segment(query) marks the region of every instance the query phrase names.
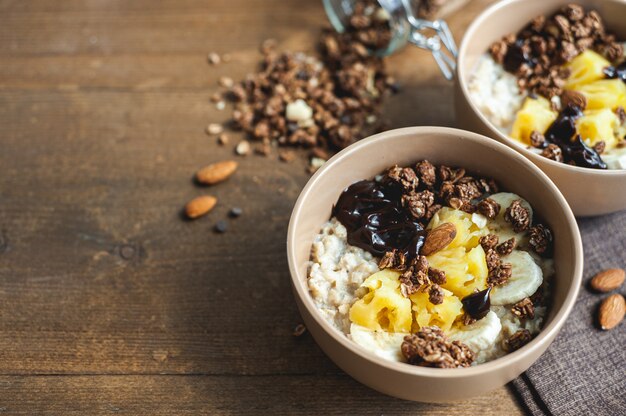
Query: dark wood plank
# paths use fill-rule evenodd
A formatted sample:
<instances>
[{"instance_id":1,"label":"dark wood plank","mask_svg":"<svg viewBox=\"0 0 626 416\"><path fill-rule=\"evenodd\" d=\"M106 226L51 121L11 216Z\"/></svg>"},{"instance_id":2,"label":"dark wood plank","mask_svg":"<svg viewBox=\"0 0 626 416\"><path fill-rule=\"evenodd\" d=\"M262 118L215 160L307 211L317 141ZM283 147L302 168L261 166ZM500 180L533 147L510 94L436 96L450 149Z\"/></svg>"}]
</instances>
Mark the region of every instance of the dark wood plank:
<instances>
[{"instance_id":1,"label":"dark wood plank","mask_svg":"<svg viewBox=\"0 0 626 416\"><path fill-rule=\"evenodd\" d=\"M13 415L102 415L106 414L149 415L287 415L301 414L308 415L412 415L453 416L458 415L513 416L522 414L504 389L474 399L453 404L421 404L399 400L394 400L370 390L346 376L325 377L315 376L290 376L224 377L188 375L183 377L171 376L120 376L0 377L0 412Z\"/></svg>"},{"instance_id":2,"label":"dark wood plank","mask_svg":"<svg viewBox=\"0 0 626 416\"><path fill-rule=\"evenodd\" d=\"M3 166L16 166L3 174L0 221L8 246L0 260L7 267L0 270L2 314L0 326L9 336L0 341L5 358L0 365L7 372L96 372L187 371L264 373L286 369L297 372L314 371L308 360L296 360L310 355L311 350L296 349L290 334L298 319L290 292L284 247L289 208L307 178L303 163L288 165L261 158L249 159L229 182L209 190L195 187L190 177L199 166L230 155L230 150L214 148L203 133L155 126L154 120L174 118L178 126L198 126L202 112L190 113L186 104L198 100L201 94L185 94L138 98L144 105L134 106L135 94L104 93L48 94L49 102L40 95L21 93L18 108L39 106L30 117L73 121L51 136L49 126L33 126L26 132L11 124L11 115L0 117L9 132L0 161ZM205 191L218 196L220 206L207 217L193 223L179 220L179 209L186 200ZM210 227L234 205L244 206L245 212L225 235L215 235ZM174 358L163 364L153 361L153 351L168 349ZM119 249L127 244L135 250L131 258L123 258ZM93 132L91 137L67 137L82 129ZM305 369L286 365L290 359L310 366ZM120 128L120 137L109 137L110 128ZM18 167L11 160L14 154L22 155ZM276 349L276 338L287 341ZM89 110L108 102L95 112ZM255 236L245 233L254 228ZM134 120L128 128L127 117Z\"/></svg>"}]
</instances>

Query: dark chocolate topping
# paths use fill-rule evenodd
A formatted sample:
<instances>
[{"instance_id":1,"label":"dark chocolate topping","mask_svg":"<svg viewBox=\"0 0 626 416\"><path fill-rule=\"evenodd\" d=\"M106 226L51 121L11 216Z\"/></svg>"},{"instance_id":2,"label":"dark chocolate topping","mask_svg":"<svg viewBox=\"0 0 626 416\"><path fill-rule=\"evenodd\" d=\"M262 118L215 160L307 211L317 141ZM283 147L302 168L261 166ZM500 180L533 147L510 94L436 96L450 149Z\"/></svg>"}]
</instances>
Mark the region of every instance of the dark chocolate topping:
<instances>
[{"instance_id":1,"label":"dark chocolate topping","mask_svg":"<svg viewBox=\"0 0 626 416\"><path fill-rule=\"evenodd\" d=\"M522 39L518 39L516 42L510 45L504 58L503 65L506 71L513 73L516 73L521 66L525 64L532 68L536 65L536 59L531 56L529 48L524 46L524 43Z\"/></svg>"},{"instance_id":2,"label":"dark chocolate topping","mask_svg":"<svg viewBox=\"0 0 626 416\"><path fill-rule=\"evenodd\" d=\"M474 293L465 297L461 301L465 311L469 316L475 319L481 319L486 316L490 309L490 296L491 286L486 289L482 291Z\"/></svg>"},{"instance_id":3,"label":"dark chocolate topping","mask_svg":"<svg viewBox=\"0 0 626 416\"><path fill-rule=\"evenodd\" d=\"M567 105L559 114L557 118L548 129L545 134L546 144L553 143L557 145L561 148L565 162L573 162L576 166L599 169L607 169L607 166L597 152L592 148L585 144L580 135L576 135L576 120L583 115L582 111L579 107L572 105Z\"/></svg>"},{"instance_id":4,"label":"dark chocolate topping","mask_svg":"<svg viewBox=\"0 0 626 416\"><path fill-rule=\"evenodd\" d=\"M416 257L424 241L424 231L421 225L410 217L408 213L401 205L402 190L395 184L390 182L382 183L369 180L363 180L353 184L342 192L333 210L333 215L347 228L349 244L359 247L377 256L382 256L386 252L395 249L401 250L410 259Z\"/></svg>"}]
</instances>

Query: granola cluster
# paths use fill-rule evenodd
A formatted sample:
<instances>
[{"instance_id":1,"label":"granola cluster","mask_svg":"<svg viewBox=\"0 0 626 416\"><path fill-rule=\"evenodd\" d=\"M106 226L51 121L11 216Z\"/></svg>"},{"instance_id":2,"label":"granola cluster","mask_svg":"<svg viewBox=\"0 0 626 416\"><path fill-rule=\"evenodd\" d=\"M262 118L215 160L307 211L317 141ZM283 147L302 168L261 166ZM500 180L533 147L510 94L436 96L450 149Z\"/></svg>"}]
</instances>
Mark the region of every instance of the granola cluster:
<instances>
[{"instance_id":1,"label":"granola cluster","mask_svg":"<svg viewBox=\"0 0 626 416\"><path fill-rule=\"evenodd\" d=\"M531 226L529 233L530 233L529 244L534 251L538 254L543 255L550 255L552 250L552 244L553 240L552 233L549 228L542 224L538 224L532 227Z\"/></svg>"},{"instance_id":2,"label":"granola cluster","mask_svg":"<svg viewBox=\"0 0 626 416\"><path fill-rule=\"evenodd\" d=\"M525 329L521 329L517 331L512 335L504 341L504 349L509 352L515 351L519 349L528 343L532 340L532 336L529 330Z\"/></svg>"},{"instance_id":3,"label":"granola cluster","mask_svg":"<svg viewBox=\"0 0 626 416\"><path fill-rule=\"evenodd\" d=\"M426 327L421 329L416 333L406 336L401 346L401 350L408 363L415 365L426 367L443 368L448 368L469 367L474 360L474 356L471 350L464 344L458 341L449 341L441 329L437 327Z\"/></svg>"},{"instance_id":4,"label":"granola cluster","mask_svg":"<svg viewBox=\"0 0 626 416\"><path fill-rule=\"evenodd\" d=\"M387 253L379 263L379 268L390 268L404 272L399 277L401 292L405 298L419 291L428 292L430 302L435 305L443 303L444 293L440 285L446 284L446 276L444 271L430 267L425 256L419 255L415 258L407 265L404 262L400 263L391 263L384 260L392 255L397 257L397 251L395 250ZM403 254L401 259L405 260Z\"/></svg>"},{"instance_id":5,"label":"granola cluster","mask_svg":"<svg viewBox=\"0 0 626 416\"><path fill-rule=\"evenodd\" d=\"M346 30L340 34L330 30L324 30L320 37L319 58L302 53L276 52L275 42L265 41L261 49L263 56L259 71L249 75L241 82L221 83L227 90L225 96L235 102L231 123L234 128L245 131L255 144L255 153L268 156L274 147L283 146L312 148L312 157L324 160L332 153L380 129L379 115L384 97L397 90L395 80L387 75L383 60L369 53L387 45L391 37L388 14L373 0L356 2L353 14L346 23ZM291 160L294 156L287 151L281 151L280 160Z\"/></svg>"},{"instance_id":6,"label":"granola cluster","mask_svg":"<svg viewBox=\"0 0 626 416\"><path fill-rule=\"evenodd\" d=\"M527 208L523 207L520 200L516 200L508 207L505 213L505 220L511 223L513 230L517 233L524 232L529 228L530 222L530 213Z\"/></svg>"},{"instance_id":7,"label":"granola cluster","mask_svg":"<svg viewBox=\"0 0 626 416\"><path fill-rule=\"evenodd\" d=\"M490 52L495 61L503 65L506 70L517 76L520 90L538 94L551 98L562 94L565 81L570 74L562 66L587 49L592 49L604 56L611 62L622 56L623 49L621 44L617 42L615 36L607 31L599 14L594 10L587 12L578 4L568 4L553 15L548 17L540 15L517 34L510 34L491 45Z\"/></svg>"},{"instance_id":8,"label":"granola cluster","mask_svg":"<svg viewBox=\"0 0 626 416\"><path fill-rule=\"evenodd\" d=\"M535 315L534 310L534 305L531 299L527 297L522 300L516 304L512 307L511 312L515 315L520 318L524 318L533 319Z\"/></svg>"}]
</instances>

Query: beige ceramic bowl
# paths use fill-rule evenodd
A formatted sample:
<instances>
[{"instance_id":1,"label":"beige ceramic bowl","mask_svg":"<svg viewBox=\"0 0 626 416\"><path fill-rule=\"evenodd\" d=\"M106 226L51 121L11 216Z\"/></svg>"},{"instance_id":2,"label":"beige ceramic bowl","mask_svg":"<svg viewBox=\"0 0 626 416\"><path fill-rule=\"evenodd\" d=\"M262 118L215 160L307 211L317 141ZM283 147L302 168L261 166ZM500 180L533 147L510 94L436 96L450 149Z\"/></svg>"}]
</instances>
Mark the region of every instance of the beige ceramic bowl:
<instances>
[{"instance_id":1,"label":"beige ceramic bowl","mask_svg":"<svg viewBox=\"0 0 626 416\"><path fill-rule=\"evenodd\" d=\"M565 0L507 0L498 2L483 12L472 24L466 32L459 50L457 73L457 79L455 85L455 102L457 121L460 127L486 135L516 149L538 166L554 181L568 201L574 213L578 216L588 216L604 214L626 209L626 170L599 170L577 167L553 161L536 154L503 134L487 120L472 103L467 87L469 77L478 60L488 49L492 43L509 33L518 31L537 15L550 14L571 1ZM617 34L620 39L626 39L626 0L577 0L576 2L588 9L596 9L604 19L606 26Z\"/></svg>"},{"instance_id":2,"label":"beige ceramic bowl","mask_svg":"<svg viewBox=\"0 0 626 416\"><path fill-rule=\"evenodd\" d=\"M309 181L296 202L289 225L287 247L289 265L295 297L301 314L308 329L325 353L341 368L360 382L388 395L415 401L440 402L462 399L487 392L503 385L523 372L548 348L566 319L575 301L580 283L583 263L583 254L580 236L574 217L565 199L548 177L520 154L501 144L477 134L455 129L436 127L415 127L388 131L361 141L340 152L326 163ZM430 369L384 360L354 343L327 322L318 312L307 286L307 267L313 238L330 217L332 208L343 189L356 181L375 176L393 164L409 165L421 159L427 159L434 163L461 166L478 173L497 179L504 189L518 193L529 201L537 214L542 216L554 232L556 274L552 307L543 330L533 341L521 349L497 360L470 368L452 369Z\"/></svg>"}]
</instances>

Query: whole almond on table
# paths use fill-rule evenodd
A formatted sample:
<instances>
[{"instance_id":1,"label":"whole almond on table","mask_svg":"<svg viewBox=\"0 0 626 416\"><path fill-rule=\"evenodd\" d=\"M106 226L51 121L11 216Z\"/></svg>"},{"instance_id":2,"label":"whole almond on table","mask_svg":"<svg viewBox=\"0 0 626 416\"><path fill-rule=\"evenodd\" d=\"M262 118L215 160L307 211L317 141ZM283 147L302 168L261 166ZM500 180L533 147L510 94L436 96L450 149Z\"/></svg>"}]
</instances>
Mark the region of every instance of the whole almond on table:
<instances>
[{"instance_id":1,"label":"whole almond on table","mask_svg":"<svg viewBox=\"0 0 626 416\"><path fill-rule=\"evenodd\" d=\"M193 199L186 204L185 209L185 213L188 218L193 219L197 218L206 214L212 210L217 203L217 199L212 196L200 196Z\"/></svg>"},{"instance_id":2,"label":"whole almond on table","mask_svg":"<svg viewBox=\"0 0 626 416\"><path fill-rule=\"evenodd\" d=\"M236 161L228 160L211 164L199 170L196 174L196 179L199 183L209 185L216 184L225 180L231 176L236 171L238 164Z\"/></svg>"},{"instance_id":3,"label":"whole almond on table","mask_svg":"<svg viewBox=\"0 0 626 416\"><path fill-rule=\"evenodd\" d=\"M428 232L423 245L420 251L420 254L426 256L433 254L447 247L454 239L457 233L456 227L451 223L443 223Z\"/></svg>"},{"instance_id":4,"label":"whole almond on table","mask_svg":"<svg viewBox=\"0 0 626 416\"><path fill-rule=\"evenodd\" d=\"M600 325L603 330L609 330L617 326L623 319L626 312L626 302L623 296L619 294L615 294L606 298L601 304L599 310L599 321Z\"/></svg>"},{"instance_id":5,"label":"whole almond on table","mask_svg":"<svg viewBox=\"0 0 626 416\"><path fill-rule=\"evenodd\" d=\"M591 283L591 287L595 290L601 292L608 292L614 290L618 288L622 285L626 277L626 273L623 269L613 268L612 269L608 269L598 273L592 278Z\"/></svg>"}]
</instances>

